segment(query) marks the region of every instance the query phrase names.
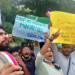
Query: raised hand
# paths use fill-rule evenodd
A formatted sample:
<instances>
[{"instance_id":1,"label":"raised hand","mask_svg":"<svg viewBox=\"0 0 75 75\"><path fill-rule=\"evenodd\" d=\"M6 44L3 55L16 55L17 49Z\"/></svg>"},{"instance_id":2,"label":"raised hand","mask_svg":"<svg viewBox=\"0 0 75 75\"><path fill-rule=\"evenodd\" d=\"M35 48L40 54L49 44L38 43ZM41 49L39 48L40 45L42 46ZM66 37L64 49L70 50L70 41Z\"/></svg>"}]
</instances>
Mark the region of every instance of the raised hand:
<instances>
[{"instance_id":1,"label":"raised hand","mask_svg":"<svg viewBox=\"0 0 75 75\"><path fill-rule=\"evenodd\" d=\"M59 36L60 32L59 34L60 29L56 32L51 34L50 39L53 40L55 39Z\"/></svg>"},{"instance_id":2,"label":"raised hand","mask_svg":"<svg viewBox=\"0 0 75 75\"><path fill-rule=\"evenodd\" d=\"M12 63L8 62L8 63L4 65L2 69L0 69L0 74L3 75L23 75L24 72L20 70L22 70L22 68L21 67L13 65Z\"/></svg>"},{"instance_id":3,"label":"raised hand","mask_svg":"<svg viewBox=\"0 0 75 75\"><path fill-rule=\"evenodd\" d=\"M44 36L46 40L49 36L48 33L48 32L45 32L45 36Z\"/></svg>"}]
</instances>

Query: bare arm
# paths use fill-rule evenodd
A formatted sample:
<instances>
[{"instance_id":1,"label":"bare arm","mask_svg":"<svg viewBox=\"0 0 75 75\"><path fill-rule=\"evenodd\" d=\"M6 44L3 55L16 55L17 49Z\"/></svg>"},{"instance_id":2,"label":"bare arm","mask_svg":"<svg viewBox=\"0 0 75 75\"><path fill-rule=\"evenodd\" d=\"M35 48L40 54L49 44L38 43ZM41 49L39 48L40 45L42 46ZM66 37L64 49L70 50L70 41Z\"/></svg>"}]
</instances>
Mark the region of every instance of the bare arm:
<instances>
[{"instance_id":1,"label":"bare arm","mask_svg":"<svg viewBox=\"0 0 75 75\"><path fill-rule=\"evenodd\" d=\"M52 41L48 40L41 49L40 52L42 55L45 55L46 52L51 43L51 42ZM55 39L59 36L59 29L58 31L52 34L50 38L50 39L54 40Z\"/></svg>"},{"instance_id":2,"label":"bare arm","mask_svg":"<svg viewBox=\"0 0 75 75\"><path fill-rule=\"evenodd\" d=\"M41 65L43 61L44 56L52 41L48 40L41 49L38 54L35 62L36 69L39 70L39 68ZM59 36L59 31L57 31L57 32L52 34L50 38L52 40L53 40Z\"/></svg>"}]
</instances>

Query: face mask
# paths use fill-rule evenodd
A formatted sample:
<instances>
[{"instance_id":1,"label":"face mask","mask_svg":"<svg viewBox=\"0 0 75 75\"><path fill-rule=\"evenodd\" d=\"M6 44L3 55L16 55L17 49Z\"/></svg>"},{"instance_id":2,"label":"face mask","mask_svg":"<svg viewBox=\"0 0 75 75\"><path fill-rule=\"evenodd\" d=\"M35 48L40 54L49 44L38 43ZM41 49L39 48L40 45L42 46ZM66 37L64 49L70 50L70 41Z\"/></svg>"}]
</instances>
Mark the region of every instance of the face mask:
<instances>
[{"instance_id":1,"label":"face mask","mask_svg":"<svg viewBox=\"0 0 75 75\"><path fill-rule=\"evenodd\" d=\"M54 60L54 58L51 59L53 60L48 60L45 58L44 57L44 61L49 62L53 62Z\"/></svg>"},{"instance_id":2,"label":"face mask","mask_svg":"<svg viewBox=\"0 0 75 75\"><path fill-rule=\"evenodd\" d=\"M59 48L62 48L62 44L57 44L58 49Z\"/></svg>"},{"instance_id":3,"label":"face mask","mask_svg":"<svg viewBox=\"0 0 75 75\"><path fill-rule=\"evenodd\" d=\"M25 58L23 55L22 58L24 60L29 60L31 58L29 57L30 58Z\"/></svg>"}]
</instances>

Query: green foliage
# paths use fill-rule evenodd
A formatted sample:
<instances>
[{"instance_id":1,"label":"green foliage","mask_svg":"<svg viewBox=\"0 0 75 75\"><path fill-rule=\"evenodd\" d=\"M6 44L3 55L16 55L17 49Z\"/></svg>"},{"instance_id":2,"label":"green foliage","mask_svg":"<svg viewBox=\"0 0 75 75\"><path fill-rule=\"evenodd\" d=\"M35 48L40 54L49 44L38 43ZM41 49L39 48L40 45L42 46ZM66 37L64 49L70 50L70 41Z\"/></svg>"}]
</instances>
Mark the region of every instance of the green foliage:
<instances>
[{"instance_id":1,"label":"green foliage","mask_svg":"<svg viewBox=\"0 0 75 75\"><path fill-rule=\"evenodd\" d=\"M48 10L53 11L58 10L56 11L61 11L68 12L75 13L75 9L74 11L75 6L75 2L72 0L21 0L23 5L25 5L26 9L28 7L33 10L36 10L36 14L34 15L41 16L45 16L45 14Z\"/></svg>"}]
</instances>

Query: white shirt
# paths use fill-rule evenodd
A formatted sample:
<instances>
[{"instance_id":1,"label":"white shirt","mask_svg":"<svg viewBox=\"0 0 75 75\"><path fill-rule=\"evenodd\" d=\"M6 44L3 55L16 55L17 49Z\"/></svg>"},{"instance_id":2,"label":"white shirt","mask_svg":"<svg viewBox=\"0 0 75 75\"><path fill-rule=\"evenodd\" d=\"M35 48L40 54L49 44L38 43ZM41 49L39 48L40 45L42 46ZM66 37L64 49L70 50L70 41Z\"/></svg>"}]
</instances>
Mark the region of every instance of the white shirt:
<instances>
[{"instance_id":1,"label":"white shirt","mask_svg":"<svg viewBox=\"0 0 75 75\"><path fill-rule=\"evenodd\" d=\"M58 52L58 50L55 44L52 43L50 46L53 52L53 56L55 61L61 68L64 74L65 75L67 75L68 68L69 62L69 58L67 58L60 52ZM71 62L70 66L69 75L75 75L75 51L70 54L71 58ZM40 48L40 46L36 46L38 47L34 47L34 52L36 56L38 52L39 52Z\"/></svg>"},{"instance_id":2,"label":"white shirt","mask_svg":"<svg viewBox=\"0 0 75 75\"><path fill-rule=\"evenodd\" d=\"M58 71L55 67L48 64L43 61L44 57L43 54L42 56L40 52L39 52L36 58L35 64L37 72L38 75L63 75L63 73L61 69L59 70Z\"/></svg>"}]
</instances>

